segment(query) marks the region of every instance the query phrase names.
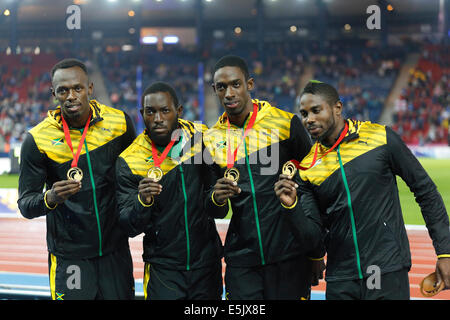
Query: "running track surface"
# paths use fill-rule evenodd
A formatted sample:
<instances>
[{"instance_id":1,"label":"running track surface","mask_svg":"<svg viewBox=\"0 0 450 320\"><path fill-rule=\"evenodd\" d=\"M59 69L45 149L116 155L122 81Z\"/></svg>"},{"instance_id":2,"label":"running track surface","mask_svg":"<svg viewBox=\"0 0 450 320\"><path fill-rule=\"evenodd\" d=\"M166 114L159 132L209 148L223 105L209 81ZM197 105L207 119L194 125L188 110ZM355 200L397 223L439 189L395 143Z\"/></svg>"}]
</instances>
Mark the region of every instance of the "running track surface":
<instances>
[{"instance_id":1,"label":"running track surface","mask_svg":"<svg viewBox=\"0 0 450 320\"><path fill-rule=\"evenodd\" d=\"M24 285L32 285L31 277L40 277L40 283L48 286L48 257L46 243L46 224L44 218L30 220L12 217L12 218L0 218L0 285L6 283ZM408 229L408 234L412 256L412 267L409 273L411 299L424 299L420 292L419 286L421 279L435 270L436 256L429 237L427 230ZM130 239L130 246L134 263L134 276L138 283L142 283L144 264L142 260L142 235ZM325 283L322 279L318 286L312 287L313 292L312 299L324 299ZM217 227L223 242L228 224L218 221ZM445 290L433 298L450 300L450 290ZM137 284L136 291L139 290Z\"/></svg>"}]
</instances>

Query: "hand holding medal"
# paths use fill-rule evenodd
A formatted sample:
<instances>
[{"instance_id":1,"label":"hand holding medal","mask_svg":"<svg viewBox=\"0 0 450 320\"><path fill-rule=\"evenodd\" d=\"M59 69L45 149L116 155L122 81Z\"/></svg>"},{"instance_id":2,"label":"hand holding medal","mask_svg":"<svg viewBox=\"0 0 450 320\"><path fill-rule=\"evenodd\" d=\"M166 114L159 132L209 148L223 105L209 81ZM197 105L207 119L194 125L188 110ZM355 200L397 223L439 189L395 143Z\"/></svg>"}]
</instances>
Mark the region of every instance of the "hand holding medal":
<instances>
[{"instance_id":1,"label":"hand holding medal","mask_svg":"<svg viewBox=\"0 0 450 320\"><path fill-rule=\"evenodd\" d=\"M176 141L178 140L178 133L170 142L165 148L160 157L158 157L157 149L155 144L152 140L152 154L154 166L149 169L147 173L147 177L141 180L138 187L139 198L143 200L144 204L150 206L153 202L153 197L160 194L162 190L162 185L158 182L164 177L164 173L160 166L166 157Z\"/></svg>"},{"instance_id":2,"label":"hand holding medal","mask_svg":"<svg viewBox=\"0 0 450 320\"><path fill-rule=\"evenodd\" d=\"M294 206L296 202L298 185L292 180L293 177L297 171L297 169L293 170L291 166L294 164L287 162L283 168L283 173L279 176L279 180L275 184L274 189L275 193L280 200L283 206L288 207Z\"/></svg>"},{"instance_id":3,"label":"hand holding medal","mask_svg":"<svg viewBox=\"0 0 450 320\"><path fill-rule=\"evenodd\" d=\"M231 151L231 145L229 137L230 129L230 122L227 117L227 126L228 124L227 133L228 140L227 143L227 168L224 174L224 178L225 178L237 183L239 179L240 175L239 170L233 166L236 160L238 150L240 146L245 139L249 132L252 128L255 122L257 116L258 110L258 105L253 103L253 112L251 117L245 130L241 140L237 147L232 154Z\"/></svg>"},{"instance_id":4,"label":"hand holding medal","mask_svg":"<svg viewBox=\"0 0 450 320\"><path fill-rule=\"evenodd\" d=\"M348 132L348 125L346 122L344 129L335 143L331 148L318 159L317 160L318 150L318 143L316 146L314 154L312 163L308 167L304 167L296 160L290 160L285 163L282 168L282 173L279 178L279 180L275 185L274 189L277 196L280 200L283 206L288 207L295 205L297 194L296 189L299 186L291 179L294 177L298 170L307 170L313 167L318 161L324 157L338 146Z\"/></svg>"},{"instance_id":5,"label":"hand holding medal","mask_svg":"<svg viewBox=\"0 0 450 320\"><path fill-rule=\"evenodd\" d=\"M215 185L212 197L215 203L220 206L225 205L226 201L231 197L241 192L241 189L237 185L240 175L239 170L234 166L239 148L242 143L245 139L249 132L252 128L255 122L257 116L258 110L258 105L253 103L253 112L239 144L232 154L231 149L231 145L229 137L230 127L230 123L228 118L227 121L228 126L227 135L228 139L227 144L227 168L224 173L224 177L218 180Z\"/></svg>"},{"instance_id":6,"label":"hand holding medal","mask_svg":"<svg viewBox=\"0 0 450 320\"><path fill-rule=\"evenodd\" d=\"M83 172L77 165L87 133L91 117L91 113L86 122L76 153L74 153L68 125L61 112L61 119L65 136L65 140L73 155L73 159L71 163L71 166L67 172L67 180L58 181L54 183L51 189L45 193L44 198L46 205L51 208L55 208L57 204L62 203L72 195L80 191L82 184Z\"/></svg>"},{"instance_id":7,"label":"hand holding medal","mask_svg":"<svg viewBox=\"0 0 450 320\"><path fill-rule=\"evenodd\" d=\"M71 168L68 170L67 175L68 180L73 180L81 182L83 175L83 171L77 166L83 145L87 134L90 121L91 117L91 113L87 120L80 140L78 146L77 151L78 152L74 153L68 125L64 118L61 112L61 118L64 132L65 136L65 140L71 151L73 155L73 159L71 164Z\"/></svg>"}]
</instances>

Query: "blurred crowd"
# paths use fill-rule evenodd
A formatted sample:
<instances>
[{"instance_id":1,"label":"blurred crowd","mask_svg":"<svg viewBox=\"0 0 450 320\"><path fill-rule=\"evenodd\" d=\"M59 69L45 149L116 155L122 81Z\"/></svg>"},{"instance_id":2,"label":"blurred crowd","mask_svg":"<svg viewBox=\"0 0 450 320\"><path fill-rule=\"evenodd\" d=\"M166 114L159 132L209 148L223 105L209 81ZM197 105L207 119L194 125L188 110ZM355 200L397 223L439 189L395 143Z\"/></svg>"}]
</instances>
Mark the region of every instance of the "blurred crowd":
<instances>
[{"instance_id":1,"label":"blurred crowd","mask_svg":"<svg viewBox=\"0 0 450 320\"><path fill-rule=\"evenodd\" d=\"M27 130L37 124L45 117L47 112L53 105L53 100L51 97L51 86L50 75L45 63L41 65L36 57L32 55L8 56L4 55L0 55L0 142L0 152L9 152L10 145L23 140ZM53 57L50 57L50 61L54 61Z\"/></svg>"},{"instance_id":2,"label":"blurred crowd","mask_svg":"<svg viewBox=\"0 0 450 320\"><path fill-rule=\"evenodd\" d=\"M402 48L395 47L391 48L374 48L370 46L364 46L352 44L345 46L335 44L328 47L324 50L318 50L319 52L311 55L310 60L315 70L315 79L331 84L337 89L344 105L344 112L346 117L361 120L369 120L375 122L379 120L385 102L397 76L403 60L406 54Z\"/></svg>"},{"instance_id":3,"label":"blurred crowd","mask_svg":"<svg viewBox=\"0 0 450 320\"><path fill-rule=\"evenodd\" d=\"M113 107L124 109L137 124L140 116L138 110L140 106L138 87L138 82L141 86L141 93L147 86L156 81L163 81L168 83L173 86L183 107L184 118L194 121L199 119L198 96L198 73L196 61L193 54L186 50L181 50L177 48L169 48L161 52L154 48L146 48L139 53L132 51L126 51L106 52L102 54L102 58L98 60L98 64L102 73L111 103ZM142 70L138 71L138 66L142 66Z\"/></svg>"},{"instance_id":4,"label":"blurred crowd","mask_svg":"<svg viewBox=\"0 0 450 320\"><path fill-rule=\"evenodd\" d=\"M301 77L309 67L311 78L332 84L337 88L345 107L345 117L361 120L378 121L389 93L399 72L402 62L408 51L399 47L390 47L381 49L359 44L303 45L299 43L279 43L264 47L263 54L253 46L231 42L221 46L213 47L202 53L204 73L199 77L198 56L194 50L177 46L167 46L161 51L154 47L145 47L140 51L105 50L95 57L89 54L82 56L90 68L91 61L96 62L104 81L108 97L113 107L124 109L137 124L139 120L139 95L146 86L155 81L164 81L173 85L184 108L184 118L194 121L201 119L201 105L203 97L199 97L199 79L203 79L205 88L212 83L212 67L219 57L225 54L238 54L248 61L251 75L255 78L256 87L253 96L271 103L292 112L297 112L298 95L301 90ZM447 143L450 108L448 93L449 83L449 61L448 46L428 46L424 47L419 64L411 72L408 84L395 106L393 127L409 144ZM9 56L0 54L0 153L8 152L11 144L22 141L26 132L44 118L48 110L56 106L51 94L50 70L52 65L68 53L34 55L28 54Z\"/></svg>"},{"instance_id":5,"label":"blurred crowd","mask_svg":"<svg viewBox=\"0 0 450 320\"><path fill-rule=\"evenodd\" d=\"M444 144L448 142L449 134L450 104L450 97L448 93L450 86L450 54L448 50L448 46L428 45L423 51L416 68L410 70L410 74L407 87L403 89L402 93L396 103L393 118L393 129L399 133L404 141L410 144L420 145L429 144Z\"/></svg>"}]
</instances>

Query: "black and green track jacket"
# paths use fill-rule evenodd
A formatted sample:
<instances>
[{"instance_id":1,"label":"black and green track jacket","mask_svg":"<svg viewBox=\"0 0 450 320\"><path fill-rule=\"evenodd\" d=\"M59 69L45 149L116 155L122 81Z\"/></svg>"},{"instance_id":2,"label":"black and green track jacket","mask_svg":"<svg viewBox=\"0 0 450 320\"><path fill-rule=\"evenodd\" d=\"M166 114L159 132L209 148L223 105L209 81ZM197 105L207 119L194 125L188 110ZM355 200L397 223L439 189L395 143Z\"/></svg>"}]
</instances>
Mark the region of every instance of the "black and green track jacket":
<instances>
[{"instance_id":1,"label":"black and green track jacket","mask_svg":"<svg viewBox=\"0 0 450 320\"><path fill-rule=\"evenodd\" d=\"M409 187L420 207L437 255L448 255L450 251L450 242L449 219L441 197L435 185L414 155L395 132L388 127L368 122L346 120L349 126L349 131L338 147L316 163L310 170L300 171L300 201L305 212L309 214L320 211L324 226L328 231L324 241L327 253L326 281L362 279L372 274L370 266L378 266L382 274L405 268L409 269L411 265L411 258L408 239L403 220L396 180L396 176L401 177ZM315 144L308 155L303 159L302 166L309 166L312 162ZM329 150L329 146L325 146L319 143L318 158Z\"/></svg>"},{"instance_id":2,"label":"black and green track jacket","mask_svg":"<svg viewBox=\"0 0 450 320\"><path fill-rule=\"evenodd\" d=\"M287 213L280 203L274 191L274 185L278 181L283 164L289 160L294 159L300 160L309 152L311 141L298 116L272 106L268 102L255 99L252 102L258 105L258 113L254 125L243 142L242 137L247 123L251 116L251 112L243 128L239 128L231 124L228 135L226 112L221 116L218 121L204 136L205 144L212 158L216 179L223 177L224 173L227 168L227 148L230 143L232 153L241 141L234 166L240 173L238 184L242 192L228 200L231 205L232 214L225 242L224 254L227 265L239 267L259 266L278 262L314 252L316 243L303 243L294 235L291 218L297 218L293 213ZM225 210L213 203L212 196L213 188L211 187L208 194L206 206L211 214L221 218L227 213L228 205L224 206ZM317 221L311 220L312 226L318 226ZM320 233L316 233L316 238L320 238ZM316 227L315 231L320 232L320 228Z\"/></svg>"},{"instance_id":3,"label":"black and green track jacket","mask_svg":"<svg viewBox=\"0 0 450 320\"><path fill-rule=\"evenodd\" d=\"M131 238L144 232L143 247L143 261L174 270L190 270L208 266L217 265L222 257L222 244L216 229L214 219L206 214L204 208L204 186L209 183L210 176L208 167L203 162L203 145L202 134L207 129L205 125L179 119L179 127L183 133L181 141L176 143L160 166L164 173L163 179L159 182L163 187L161 194L155 196L153 204L146 208L138 197L138 187L140 180L147 176L147 172L154 165L151 140L145 129L120 156L117 161L116 170L118 186L117 191L119 205L121 225ZM161 156L161 150L158 150L158 156Z\"/></svg>"},{"instance_id":4,"label":"black and green track jacket","mask_svg":"<svg viewBox=\"0 0 450 320\"><path fill-rule=\"evenodd\" d=\"M73 259L90 258L104 255L121 246L128 246L128 237L119 229L115 190L115 161L120 153L135 139L134 127L129 117L124 112L101 104L92 99L90 103L92 115L88 130L78 163L83 172L82 187L79 192L51 210L45 205L43 189L50 190L54 182L67 180L67 172L71 165L73 154L66 142L61 121L61 110L59 106L54 110L49 111L47 118L30 130L21 146L18 206L22 215L27 218L33 218L45 215L47 224L47 243L49 252L56 256ZM83 129L71 129L70 134L74 149L78 148Z\"/></svg>"}]
</instances>

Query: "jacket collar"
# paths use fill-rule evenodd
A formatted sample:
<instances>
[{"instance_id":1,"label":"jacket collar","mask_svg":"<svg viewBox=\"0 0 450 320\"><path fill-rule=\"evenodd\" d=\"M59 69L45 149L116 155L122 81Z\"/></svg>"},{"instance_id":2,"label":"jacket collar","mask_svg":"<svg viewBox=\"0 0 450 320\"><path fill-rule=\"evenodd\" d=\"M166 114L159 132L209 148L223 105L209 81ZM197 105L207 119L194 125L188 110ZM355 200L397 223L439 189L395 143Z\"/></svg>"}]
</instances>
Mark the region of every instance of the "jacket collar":
<instances>
[{"instance_id":1,"label":"jacket collar","mask_svg":"<svg viewBox=\"0 0 450 320\"><path fill-rule=\"evenodd\" d=\"M258 105L258 114L256 118L255 123L259 121L264 118L267 113L268 113L270 108L273 108L270 104L269 102L261 100L256 99L252 99L253 103ZM216 124L214 125L223 129L223 128L227 128L227 121L228 117L226 112L224 112L219 118ZM250 117L253 112L251 111L247 117L247 119ZM232 123L231 126L233 126Z\"/></svg>"},{"instance_id":2,"label":"jacket collar","mask_svg":"<svg viewBox=\"0 0 450 320\"><path fill-rule=\"evenodd\" d=\"M359 131L361 123L361 121L349 119L348 119L343 120L348 124L348 131L345 136L341 142L346 142L354 140L358 138L359 136ZM339 133L335 141L331 145L327 145L320 141L318 142L322 145L327 148L330 148L338 138L341 134L344 129L344 127Z\"/></svg>"},{"instance_id":3,"label":"jacket collar","mask_svg":"<svg viewBox=\"0 0 450 320\"><path fill-rule=\"evenodd\" d=\"M343 140L344 141L349 141L357 139L359 137L359 133L360 127L362 122L357 120L348 119L344 120L346 121L349 127L348 131L346 135Z\"/></svg>"},{"instance_id":4,"label":"jacket collar","mask_svg":"<svg viewBox=\"0 0 450 320\"><path fill-rule=\"evenodd\" d=\"M103 110L102 105L95 100L90 100L90 106L92 114L92 115L89 126L91 126L98 122L103 120L102 114ZM49 110L47 115L48 115L49 120L55 125L61 129L62 129L61 110L61 105L60 107L59 104L55 110Z\"/></svg>"},{"instance_id":5,"label":"jacket collar","mask_svg":"<svg viewBox=\"0 0 450 320\"><path fill-rule=\"evenodd\" d=\"M191 125L189 121L179 118L178 121L178 128L182 130L183 139L186 141L190 140L194 134L195 134L199 131L195 129L195 127ZM141 146L142 146L150 150L151 150L152 141L150 137L149 132L147 128L146 127L142 133L143 140L141 144Z\"/></svg>"}]
</instances>

